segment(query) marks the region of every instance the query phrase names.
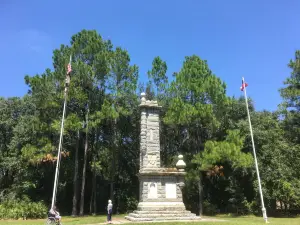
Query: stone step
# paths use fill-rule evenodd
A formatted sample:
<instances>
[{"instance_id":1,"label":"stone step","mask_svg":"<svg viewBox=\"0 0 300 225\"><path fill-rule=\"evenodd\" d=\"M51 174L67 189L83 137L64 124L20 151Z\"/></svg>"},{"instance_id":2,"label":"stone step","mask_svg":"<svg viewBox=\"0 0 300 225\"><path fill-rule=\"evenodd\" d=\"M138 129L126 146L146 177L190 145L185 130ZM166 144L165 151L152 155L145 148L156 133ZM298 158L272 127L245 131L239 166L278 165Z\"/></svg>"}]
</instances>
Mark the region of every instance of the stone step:
<instances>
[{"instance_id":1,"label":"stone step","mask_svg":"<svg viewBox=\"0 0 300 225\"><path fill-rule=\"evenodd\" d=\"M138 214L162 214L160 213L165 214L182 214L190 213L192 212L186 210L170 211L172 210L168 211L163 210L165 211L154 210L156 211L152 210L154 211L142 211L136 210L131 213Z\"/></svg>"},{"instance_id":2,"label":"stone step","mask_svg":"<svg viewBox=\"0 0 300 225\"><path fill-rule=\"evenodd\" d=\"M166 217L194 217L195 215L190 213L180 214L165 214L161 213L155 214L140 214L130 213L129 216L137 218L152 217L150 218Z\"/></svg>"},{"instance_id":3,"label":"stone step","mask_svg":"<svg viewBox=\"0 0 300 225\"><path fill-rule=\"evenodd\" d=\"M140 207L137 207L137 210L140 211L186 211L185 207L168 206L158 206L154 207L150 206L144 206Z\"/></svg>"},{"instance_id":4,"label":"stone step","mask_svg":"<svg viewBox=\"0 0 300 225\"><path fill-rule=\"evenodd\" d=\"M183 216L181 215L195 216L196 214L186 211L187 212L175 212L171 213L159 212L141 213L138 211L136 211L131 213L128 215L132 214L142 216L146 216L144 215L151 216L159 215L170 216L177 216L175 215Z\"/></svg>"},{"instance_id":5,"label":"stone step","mask_svg":"<svg viewBox=\"0 0 300 225\"><path fill-rule=\"evenodd\" d=\"M140 217L126 216L125 219L132 221L158 221L171 220L175 221L176 220L184 220L188 221L193 220L201 220L201 217L191 216L185 216L179 217L181 216L177 217L178 216L170 217Z\"/></svg>"}]
</instances>

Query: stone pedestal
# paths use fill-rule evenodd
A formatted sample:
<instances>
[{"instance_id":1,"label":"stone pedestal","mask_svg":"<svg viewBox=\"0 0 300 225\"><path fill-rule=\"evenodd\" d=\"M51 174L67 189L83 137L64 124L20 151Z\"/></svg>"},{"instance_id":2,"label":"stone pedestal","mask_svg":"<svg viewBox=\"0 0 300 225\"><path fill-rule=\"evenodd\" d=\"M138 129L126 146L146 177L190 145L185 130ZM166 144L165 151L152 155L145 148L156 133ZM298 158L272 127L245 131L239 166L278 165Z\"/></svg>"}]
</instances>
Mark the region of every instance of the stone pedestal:
<instances>
[{"instance_id":1,"label":"stone pedestal","mask_svg":"<svg viewBox=\"0 0 300 225\"><path fill-rule=\"evenodd\" d=\"M179 155L179 160L176 165L177 168L161 168L160 155L159 119L159 112L160 108L156 101L147 101L144 93L142 93L140 106L141 110L141 123L140 146L140 168L138 176L140 184L139 192L139 203L137 209L124 218L133 221L148 221L171 220L198 220L200 218L185 209L185 206L182 199L182 189L184 185L184 181L185 171L184 173L185 164L183 160L183 156Z\"/></svg>"}]
</instances>

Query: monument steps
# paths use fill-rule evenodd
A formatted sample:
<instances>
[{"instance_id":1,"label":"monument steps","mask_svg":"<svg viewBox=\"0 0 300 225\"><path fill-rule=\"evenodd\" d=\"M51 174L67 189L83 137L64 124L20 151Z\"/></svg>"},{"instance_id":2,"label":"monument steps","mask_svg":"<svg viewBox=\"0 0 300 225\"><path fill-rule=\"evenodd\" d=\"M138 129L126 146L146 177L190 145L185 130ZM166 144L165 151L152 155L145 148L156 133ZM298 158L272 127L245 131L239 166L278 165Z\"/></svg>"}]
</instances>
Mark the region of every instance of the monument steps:
<instances>
[{"instance_id":1,"label":"monument steps","mask_svg":"<svg viewBox=\"0 0 300 225\"><path fill-rule=\"evenodd\" d=\"M196 215L188 212L184 213L178 213L174 212L173 214L167 214L163 212L156 212L158 213L145 214L133 213L129 214L129 216L141 218L140 217L150 216L153 217L168 217L172 216L170 217L178 216L183 217L181 216L186 217L194 216Z\"/></svg>"},{"instance_id":2,"label":"monument steps","mask_svg":"<svg viewBox=\"0 0 300 225\"><path fill-rule=\"evenodd\" d=\"M151 215L153 217L137 217L131 216L129 213L129 216L124 217L128 220L133 221L158 221L173 220L171 221L178 220L178 221L181 220L187 221L196 220L201 220L201 217L191 216L177 216L161 217L154 217Z\"/></svg>"},{"instance_id":3,"label":"monument steps","mask_svg":"<svg viewBox=\"0 0 300 225\"><path fill-rule=\"evenodd\" d=\"M138 214L157 214L163 212L163 214L181 214L188 213L186 214L191 214L195 215L194 214L188 211L184 210L176 211L178 210L174 211L158 211L160 210L153 211L155 210L149 211L142 211L136 210L131 213Z\"/></svg>"},{"instance_id":4,"label":"monument steps","mask_svg":"<svg viewBox=\"0 0 300 225\"><path fill-rule=\"evenodd\" d=\"M183 212L186 211L183 207L183 209L179 207L172 206L168 206L154 207L150 207L145 206L141 207L138 207L137 210L140 211L179 211Z\"/></svg>"}]
</instances>

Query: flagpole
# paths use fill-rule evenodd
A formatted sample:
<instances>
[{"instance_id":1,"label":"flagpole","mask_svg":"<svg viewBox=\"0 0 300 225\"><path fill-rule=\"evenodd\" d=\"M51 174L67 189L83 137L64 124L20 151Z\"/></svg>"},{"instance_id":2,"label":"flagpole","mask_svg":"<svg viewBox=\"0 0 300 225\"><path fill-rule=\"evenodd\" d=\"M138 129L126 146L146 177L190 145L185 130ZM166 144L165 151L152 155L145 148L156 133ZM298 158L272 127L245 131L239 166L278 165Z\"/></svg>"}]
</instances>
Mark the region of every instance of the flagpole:
<instances>
[{"instance_id":1,"label":"flagpole","mask_svg":"<svg viewBox=\"0 0 300 225\"><path fill-rule=\"evenodd\" d=\"M59 171L61 154L62 145L63 137L64 122L65 116L66 107L67 99L67 93L70 80L69 73L69 65L71 64L71 60L72 58L70 55L70 62L69 60L68 70L66 78L64 93L64 98L63 113L61 123L60 136L59 143L57 160L56 167L54 183L53 192L52 198L51 209L53 208L56 201L57 188L58 184Z\"/></svg>"},{"instance_id":2,"label":"flagpole","mask_svg":"<svg viewBox=\"0 0 300 225\"><path fill-rule=\"evenodd\" d=\"M264 204L262 189L261 184L260 176L258 166L254 141L253 134L252 126L250 116L248 105L247 95L246 91L246 87L244 79L244 77L242 77L242 86L244 93L246 105L247 112L249 124L249 127L251 136L253 152L255 163L257 175L258 182L260 195L262 207L262 211L263 217L266 223L268 223L268 220L266 210Z\"/></svg>"}]
</instances>

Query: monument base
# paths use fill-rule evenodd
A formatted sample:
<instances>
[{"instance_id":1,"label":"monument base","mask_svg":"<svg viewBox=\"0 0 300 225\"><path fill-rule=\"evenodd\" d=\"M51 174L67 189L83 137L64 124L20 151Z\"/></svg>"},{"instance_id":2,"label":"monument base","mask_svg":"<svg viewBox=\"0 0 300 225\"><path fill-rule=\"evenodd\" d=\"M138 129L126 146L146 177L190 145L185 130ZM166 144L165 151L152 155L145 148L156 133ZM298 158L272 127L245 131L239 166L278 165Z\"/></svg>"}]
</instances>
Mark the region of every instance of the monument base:
<instances>
[{"instance_id":1,"label":"monument base","mask_svg":"<svg viewBox=\"0 0 300 225\"><path fill-rule=\"evenodd\" d=\"M182 200L182 190L181 190L184 185L184 175L187 174L183 171L179 171L175 168L143 168L138 175L140 183L140 201L138 205L136 210L124 218L131 221L152 221L175 220L200 220L201 218L190 212L186 210L185 206Z\"/></svg>"},{"instance_id":2,"label":"monument base","mask_svg":"<svg viewBox=\"0 0 300 225\"><path fill-rule=\"evenodd\" d=\"M125 219L132 221L153 221L174 220L201 220L201 217L199 217L192 213L186 210L184 205L183 202L140 202L138 205L137 210L125 217Z\"/></svg>"}]
</instances>

